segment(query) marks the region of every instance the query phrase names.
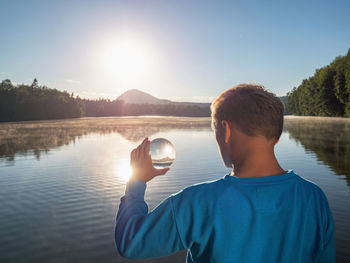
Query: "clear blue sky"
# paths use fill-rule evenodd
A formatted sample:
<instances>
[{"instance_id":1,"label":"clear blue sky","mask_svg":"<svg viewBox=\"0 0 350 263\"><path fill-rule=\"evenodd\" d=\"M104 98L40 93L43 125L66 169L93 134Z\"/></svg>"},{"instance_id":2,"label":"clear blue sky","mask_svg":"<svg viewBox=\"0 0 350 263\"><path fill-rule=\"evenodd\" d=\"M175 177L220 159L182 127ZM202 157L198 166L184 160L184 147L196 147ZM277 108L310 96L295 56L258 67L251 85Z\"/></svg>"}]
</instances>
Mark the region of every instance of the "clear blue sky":
<instances>
[{"instance_id":1,"label":"clear blue sky","mask_svg":"<svg viewBox=\"0 0 350 263\"><path fill-rule=\"evenodd\" d=\"M160 98L169 98L174 100L201 101L209 101L223 91L238 83L247 82L259 82L278 95L284 95L304 79L312 75L316 69L326 65L339 55L345 55L350 47L350 1L164 1L28 1L2 1L0 7L0 79L8 78L17 83L31 83L34 77L38 78L40 84L88 97L108 96L114 98L129 88L137 88ZM119 69L111 73L110 66L103 58L112 56L111 46L125 40L134 45L143 58L140 62L137 57L127 60L130 51L120 50L127 55L111 66ZM143 72L126 72L133 77L124 80L125 70L137 68L144 65ZM122 66L131 60L131 64L126 69Z\"/></svg>"}]
</instances>

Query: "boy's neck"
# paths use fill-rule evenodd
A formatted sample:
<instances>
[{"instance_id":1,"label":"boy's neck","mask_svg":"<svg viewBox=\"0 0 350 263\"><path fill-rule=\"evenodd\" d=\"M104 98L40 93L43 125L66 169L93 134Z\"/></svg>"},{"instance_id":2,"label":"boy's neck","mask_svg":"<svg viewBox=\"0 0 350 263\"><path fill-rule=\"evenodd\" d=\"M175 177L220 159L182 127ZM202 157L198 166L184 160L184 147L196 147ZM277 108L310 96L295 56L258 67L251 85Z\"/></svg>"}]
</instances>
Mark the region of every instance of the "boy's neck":
<instances>
[{"instance_id":1,"label":"boy's neck","mask_svg":"<svg viewBox=\"0 0 350 263\"><path fill-rule=\"evenodd\" d=\"M254 154L240 162L241 163L234 164L230 175L243 178L258 177L277 175L283 174L287 172L280 166L273 152L272 153Z\"/></svg>"}]
</instances>

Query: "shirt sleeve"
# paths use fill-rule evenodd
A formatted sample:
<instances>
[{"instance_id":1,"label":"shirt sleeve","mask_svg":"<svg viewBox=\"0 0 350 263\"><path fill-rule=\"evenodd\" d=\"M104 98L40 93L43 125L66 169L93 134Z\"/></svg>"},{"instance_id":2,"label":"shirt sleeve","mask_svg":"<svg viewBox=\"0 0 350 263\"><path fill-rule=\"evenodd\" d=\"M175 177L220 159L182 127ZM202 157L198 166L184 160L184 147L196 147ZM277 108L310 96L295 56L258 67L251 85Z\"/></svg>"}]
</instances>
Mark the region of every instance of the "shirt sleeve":
<instances>
[{"instance_id":1,"label":"shirt sleeve","mask_svg":"<svg viewBox=\"0 0 350 263\"><path fill-rule=\"evenodd\" d=\"M320 255L319 263L334 263L336 262L335 249L334 228L334 223L332 213L331 211L326 197L323 194L324 206L324 211L325 209L324 215L323 226L324 236L322 245L322 249Z\"/></svg>"},{"instance_id":2,"label":"shirt sleeve","mask_svg":"<svg viewBox=\"0 0 350 263\"><path fill-rule=\"evenodd\" d=\"M148 207L144 199L146 184L145 182L137 179L130 179L126 185L125 195L121 197L119 208L116 219L115 240L117 248L121 256L126 258L141 259L151 258L165 256L172 254L180 250L188 249L184 246L178 231L174 217L172 203L172 195L165 199L148 214Z\"/></svg>"}]
</instances>

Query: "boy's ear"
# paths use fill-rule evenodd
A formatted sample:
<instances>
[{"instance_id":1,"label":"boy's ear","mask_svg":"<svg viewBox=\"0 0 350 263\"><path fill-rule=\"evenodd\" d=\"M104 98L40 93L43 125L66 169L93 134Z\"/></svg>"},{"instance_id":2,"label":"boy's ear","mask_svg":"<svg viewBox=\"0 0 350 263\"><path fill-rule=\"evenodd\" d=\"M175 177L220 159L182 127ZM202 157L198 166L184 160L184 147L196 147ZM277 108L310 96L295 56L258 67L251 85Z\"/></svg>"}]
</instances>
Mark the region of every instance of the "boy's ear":
<instances>
[{"instance_id":1,"label":"boy's ear","mask_svg":"<svg viewBox=\"0 0 350 263\"><path fill-rule=\"evenodd\" d=\"M231 136L231 128L229 124L225 119L224 121L223 119L222 124L224 131L224 139L225 143L228 143Z\"/></svg>"}]
</instances>

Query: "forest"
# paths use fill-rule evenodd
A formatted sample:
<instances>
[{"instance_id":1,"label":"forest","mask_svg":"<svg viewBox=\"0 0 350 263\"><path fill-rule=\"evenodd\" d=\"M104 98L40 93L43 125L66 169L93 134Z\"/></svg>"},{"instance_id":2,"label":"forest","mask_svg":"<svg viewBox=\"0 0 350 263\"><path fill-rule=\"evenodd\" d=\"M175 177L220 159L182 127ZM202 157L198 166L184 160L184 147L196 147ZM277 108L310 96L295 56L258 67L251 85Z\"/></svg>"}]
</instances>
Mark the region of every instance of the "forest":
<instances>
[{"instance_id":1,"label":"forest","mask_svg":"<svg viewBox=\"0 0 350 263\"><path fill-rule=\"evenodd\" d=\"M350 50L349 48L347 55L337 57L328 65L316 70L313 76L303 80L301 84L297 87L294 87L291 91L287 93L286 106L289 113L294 115L309 116L327 116L350 117Z\"/></svg>"},{"instance_id":2,"label":"forest","mask_svg":"<svg viewBox=\"0 0 350 263\"><path fill-rule=\"evenodd\" d=\"M0 121L4 122L9 121L46 120L86 117L132 116L143 115L185 116L194 117L206 117L210 116L210 108L193 105L165 104L128 104L121 100L97 99L98 100L83 99L78 96L75 97L73 93L58 90L39 85L37 79L34 79L33 83L29 85L23 84L14 85L9 79L5 79L0 84Z\"/></svg>"}]
</instances>

